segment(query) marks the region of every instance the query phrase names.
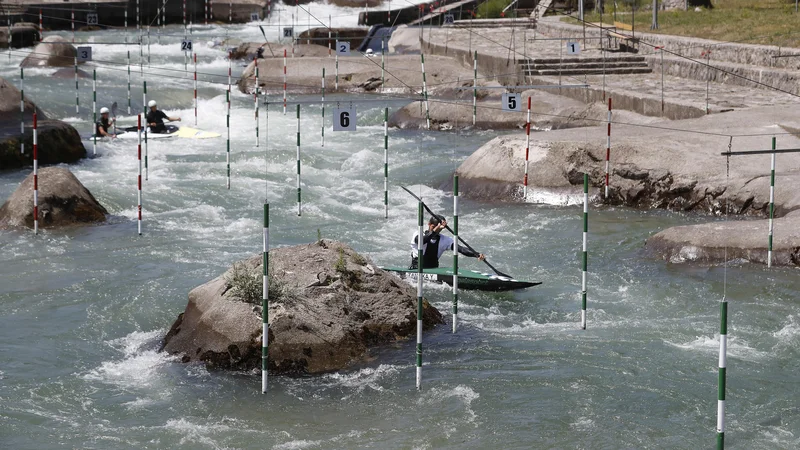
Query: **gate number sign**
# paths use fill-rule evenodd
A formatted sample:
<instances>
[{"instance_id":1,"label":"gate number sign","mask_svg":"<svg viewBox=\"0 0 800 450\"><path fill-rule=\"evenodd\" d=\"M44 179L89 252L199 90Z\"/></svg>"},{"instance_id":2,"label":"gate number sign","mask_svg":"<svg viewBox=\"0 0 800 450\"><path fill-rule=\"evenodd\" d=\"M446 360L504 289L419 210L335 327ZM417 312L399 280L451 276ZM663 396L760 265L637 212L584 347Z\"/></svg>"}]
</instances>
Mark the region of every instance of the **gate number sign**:
<instances>
[{"instance_id":1,"label":"gate number sign","mask_svg":"<svg viewBox=\"0 0 800 450\"><path fill-rule=\"evenodd\" d=\"M98 15L95 13L88 13L86 17L86 21L87 25L97 25L98 23Z\"/></svg>"},{"instance_id":2,"label":"gate number sign","mask_svg":"<svg viewBox=\"0 0 800 450\"><path fill-rule=\"evenodd\" d=\"M445 14L444 17L444 24L454 24L454 15L452 14Z\"/></svg>"},{"instance_id":3,"label":"gate number sign","mask_svg":"<svg viewBox=\"0 0 800 450\"><path fill-rule=\"evenodd\" d=\"M291 27L287 27L283 28L283 37L287 37L288 38L293 37L293 28Z\"/></svg>"},{"instance_id":4,"label":"gate number sign","mask_svg":"<svg viewBox=\"0 0 800 450\"><path fill-rule=\"evenodd\" d=\"M253 21L259 21L260 19L259 13L255 12L250 14L250 20Z\"/></svg>"},{"instance_id":5,"label":"gate number sign","mask_svg":"<svg viewBox=\"0 0 800 450\"><path fill-rule=\"evenodd\" d=\"M502 96L502 111L521 111L521 94L517 93L503 93Z\"/></svg>"},{"instance_id":6,"label":"gate number sign","mask_svg":"<svg viewBox=\"0 0 800 450\"><path fill-rule=\"evenodd\" d=\"M337 41L336 44L336 53L339 55L345 56L349 56L350 54L350 42L348 41Z\"/></svg>"},{"instance_id":7,"label":"gate number sign","mask_svg":"<svg viewBox=\"0 0 800 450\"><path fill-rule=\"evenodd\" d=\"M84 46L80 47L77 47L77 58L78 62L84 62L92 60L92 47L88 46Z\"/></svg>"},{"instance_id":8,"label":"gate number sign","mask_svg":"<svg viewBox=\"0 0 800 450\"><path fill-rule=\"evenodd\" d=\"M568 42L567 45L567 53L570 55L576 55L580 54L581 49L580 47L580 43L578 42Z\"/></svg>"},{"instance_id":9,"label":"gate number sign","mask_svg":"<svg viewBox=\"0 0 800 450\"><path fill-rule=\"evenodd\" d=\"M185 52L191 52L192 50L192 41L190 40L182 40L181 45L181 50Z\"/></svg>"},{"instance_id":10,"label":"gate number sign","mask_svg":"<svg viewBox=\"0 0 800 450\"><path fill-rule=\"evenodd\" d=\"M357 121L356 110L353 106L349 108L333 108L333 131L356 131L356 119Z\"/></svg>"}]
</instances>

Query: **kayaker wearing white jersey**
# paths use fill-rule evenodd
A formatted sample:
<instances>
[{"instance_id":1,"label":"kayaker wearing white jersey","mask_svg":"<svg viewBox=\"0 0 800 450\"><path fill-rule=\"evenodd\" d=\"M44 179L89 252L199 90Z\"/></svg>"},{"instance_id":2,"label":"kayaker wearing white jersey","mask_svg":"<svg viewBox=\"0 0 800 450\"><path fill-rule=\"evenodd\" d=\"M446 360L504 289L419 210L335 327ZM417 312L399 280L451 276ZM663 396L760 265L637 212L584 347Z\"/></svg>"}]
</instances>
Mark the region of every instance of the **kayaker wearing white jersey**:
<instances>
[{"instance_id":1,"label":"kayaker wearing white jersey","mask_svg":"<svg viewBox=\"0 0 800 450\"><path fill-rule=\"evenodd\" d=\"M440 215L434 215L429 219L428 228L424 233L422 241L423 257L423 269L428 268L435 268L439 267L439 259L446 250L454 250L455 245L454 241L451 237L439 234L448 226L445 217ZM411 242L412 252L412 260L410 269L414 269L418 268L418 242L419 238L418 233L415 233ZM482 261L485 259L485 255L473 251L459 245L457 250L464 256L477 258Z\"/></svg>"}]
</instances>

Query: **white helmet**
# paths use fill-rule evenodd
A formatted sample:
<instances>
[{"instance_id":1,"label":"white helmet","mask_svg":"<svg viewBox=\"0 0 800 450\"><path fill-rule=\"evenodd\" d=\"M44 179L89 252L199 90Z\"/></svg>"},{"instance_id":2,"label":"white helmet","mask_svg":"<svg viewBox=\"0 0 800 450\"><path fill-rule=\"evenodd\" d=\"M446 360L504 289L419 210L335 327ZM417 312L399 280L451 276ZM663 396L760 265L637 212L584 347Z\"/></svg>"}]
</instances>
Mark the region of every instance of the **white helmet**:
<instances>
[{"instance_id":1,"label":"white helmet","mask_svg":"<svg viewBox=\"0 0 800 450\"><path fill-rule=\"evenodd\" d=\"M102 107L100 111L101 114L106 114L110 112L108 108L106 107Z\"/></svg>"},{"instance_id":2,"label":"white helmet","mask_svg":"<svg viewBox=\"0 0 800 450\"><path fill-rule=\"evenodd\" d=\"M155 107L157 104L155 100L150 100L148 103L148 107Z\"/></svg>"}]
</instances>

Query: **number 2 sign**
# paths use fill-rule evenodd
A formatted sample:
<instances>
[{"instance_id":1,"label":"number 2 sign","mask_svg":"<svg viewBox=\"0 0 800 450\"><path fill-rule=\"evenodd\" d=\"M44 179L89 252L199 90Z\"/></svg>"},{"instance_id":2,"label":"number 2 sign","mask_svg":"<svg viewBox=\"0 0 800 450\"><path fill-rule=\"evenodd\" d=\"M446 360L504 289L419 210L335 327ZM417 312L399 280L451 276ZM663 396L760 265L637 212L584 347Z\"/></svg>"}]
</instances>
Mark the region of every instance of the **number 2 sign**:
<instances>
[{"instance_id":1,"label":"number 2 sign","mask_svg":"<svg viewBox=\"0 0 800 450\"><path fill-rule=\"evenodd\" d=\"M333 131L356 131L356 119L357 121L356 110L353 106L349 108L333 108Z\"/></svg>"},{"instance_id":2,"label":"number 2 sign","mask_svg":"<svg viewBox=\"0 0 800 450\"><path fill-rule=\"evenodd\" d=\"M350 42L348 41L337 41L336 44L336 52L338 55L345 56L349 56L350 54Z\"/></svg>"},{"instance_id":3,"label":"number 2 sign","mask_svg":"<svg viewBox=\"0 0 800 450\"><path fill-rule=\"evenodd\" d=\"M521 111L521 94L517 93L503 93L502 96L502 111Z\"/></svg>"}]
</instances>

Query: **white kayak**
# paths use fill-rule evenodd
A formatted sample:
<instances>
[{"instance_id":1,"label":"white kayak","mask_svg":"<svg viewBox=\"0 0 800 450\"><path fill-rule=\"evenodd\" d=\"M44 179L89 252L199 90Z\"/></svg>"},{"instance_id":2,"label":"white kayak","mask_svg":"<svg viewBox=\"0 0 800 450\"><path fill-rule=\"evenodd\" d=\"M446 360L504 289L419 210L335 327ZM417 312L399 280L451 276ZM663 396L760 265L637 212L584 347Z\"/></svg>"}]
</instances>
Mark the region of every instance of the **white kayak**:
<instances>
[{"instance_id":1,"label":"white kayak","mask_svg":"<svg viewBox=\"0 0 800 450\"><path fill-rule=\"evenodd\" d=\"M184 127L168 126L166 133L160 133L146 132L147 140L171 138L203 139L216 138L221 136L221 134L188 127ZM134 140L138 140L138 134L135 127L117 128L116 139ZM108 141L109 137L98 138L98 140L102 139ZM91 140L95 137L93 135L87 139ZM143 133L142 140L146 136Z\"/></svg>"}]
</instances>

